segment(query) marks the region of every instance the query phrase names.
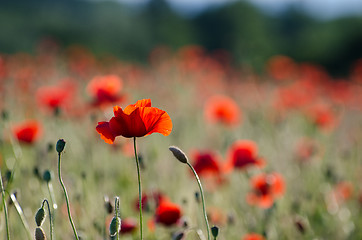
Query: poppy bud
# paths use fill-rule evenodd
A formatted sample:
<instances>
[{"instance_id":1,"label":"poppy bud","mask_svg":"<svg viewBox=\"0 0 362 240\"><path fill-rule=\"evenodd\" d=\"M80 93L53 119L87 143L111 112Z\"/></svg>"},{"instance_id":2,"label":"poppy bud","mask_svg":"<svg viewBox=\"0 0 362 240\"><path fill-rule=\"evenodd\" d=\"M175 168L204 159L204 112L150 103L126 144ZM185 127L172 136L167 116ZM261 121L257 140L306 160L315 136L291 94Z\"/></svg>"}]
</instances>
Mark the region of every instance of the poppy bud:
<instances>
[{"instance_id":1,"label":"poppy bud","mask_svg":"<svg viewBox=\"0 0 362 240\"><path fill-rule=\"evenodd\" d=\"M172 240L182 240L184 236L185 235L183 231L179 232L175 232L172 236Z\"/></svg>"},{"instance_id":2,"label":"poppy bud","mask_svg":"<svg viewBox=\"0 0 362 240\"><path fill-rule=\"evenodd\" d=\"M169 149L173 154L177 160L178 160L182 163L188 163L188 159L186 155L182 150L175 146L170 146Z\"/></svg>"},{"instance_id":3,"label":"poppy bud","mask_svg":"<svg viewBox=\"0 0 362 240\"><path fill-rule=\"evenodd\" d=\"M37 227L35 230L35 240L46 240L46 236L42 228L41 227Z\"/></svg>"},{"instance_id":4,"label":"poppy bud","mask_svg":"<svg viewBox=\"0 0 362 240\"><path fill-rule=\"evenodd\" d=\"M48 170L46 170L43 174L43 180L47 182L47 183L51 181L52 177L52 175L50 171Z\"/></svg>"},{"instance_id":5,"label":"poppy bud","mask_svg":"<svg viewBox=\"0 0 362 240\"><path fill-rule=\"evenodd\" d=\"M35 216L35 221L38 227L39 227L43 224L45 217L45 212L44 208L39 208Z\"/></svg>"},{"instance_id":6,"label":"poppy bud","mask_svg":"<svg viewBox=\"0 0 362 240\"><path fill-rule=\"evenodd\" d=\"M219 232L219 228L217 226L213 226L212 228L211 226L211 232L214 238L216 238L218 236Z\"/></svg>"},{"instance_id":7,"label":"poppy bud","mask_svg":"<svg viewBox=\"0 0 362 240\"><path fill-rule=\"evenodd\" d=\"M59 154L64 150L66 142L65 143L64 139L59 139L57 142L56 146L56 150Z\"/></svg>"},{"instance_id":8,"label":"poppy bud","mask_svg":"<svg viewBox=\"0 0 362 240\"><path fill-rule=\"evenodd\" d=\"M121 219L118 217L113 217L112 221L111 221L109 229L110 233L110 236L114 236L120 231L121 223Z\"/></svg>"}]
</instances>

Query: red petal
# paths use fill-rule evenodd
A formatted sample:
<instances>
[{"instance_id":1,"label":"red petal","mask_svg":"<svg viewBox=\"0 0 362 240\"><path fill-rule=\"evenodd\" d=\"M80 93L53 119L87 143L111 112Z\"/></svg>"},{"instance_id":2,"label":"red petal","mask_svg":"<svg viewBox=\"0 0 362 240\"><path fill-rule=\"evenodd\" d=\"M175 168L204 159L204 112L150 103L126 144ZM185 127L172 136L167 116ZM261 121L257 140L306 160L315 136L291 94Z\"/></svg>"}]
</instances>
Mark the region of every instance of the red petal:
<instances>
[{"instance_id":1,"label":"red petal","mask_svg":"<svg viewBox=\"0 0 362 240\"><path fill-rule=\"evenodd\" d=\"M109 144L113 144L114 140L115 140L115 136L112 131L110 127L109 122L99 122L96 128L97 132L101 135L101 137L105 142Z\"/></svg>"}]
</instances>

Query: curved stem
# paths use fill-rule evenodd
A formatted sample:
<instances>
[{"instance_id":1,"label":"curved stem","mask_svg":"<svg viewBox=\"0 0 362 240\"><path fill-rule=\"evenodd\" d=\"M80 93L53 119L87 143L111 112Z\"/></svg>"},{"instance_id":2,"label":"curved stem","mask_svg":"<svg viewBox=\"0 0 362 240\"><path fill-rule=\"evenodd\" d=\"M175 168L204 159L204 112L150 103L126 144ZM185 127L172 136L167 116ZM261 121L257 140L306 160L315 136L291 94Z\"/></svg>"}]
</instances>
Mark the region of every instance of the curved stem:
<instances>
[{"instance_id":1,"label":"curved stem","mask_svg":"<svg viewBox=\"0 0 362 240\"><path fill-rule=\"evenodd\" d=\"M139 202L140 222L140 239L143 240L143 227L142 210L142 191L141 184L140 167L139 160L138 158L136 144L136 137L134 137L134 151L137 168L138 179L139 197Z\"/></svg>"},{"instance_id":2,"label":"curved stem","mask_svg":"<svg viewBox=\"0 0 362 240\"><path fill-rule=\"evenodd\" d=\"M206 211L204 196L203 190L200 179L199 178L196 172L192 166L189 162L185 163L188 165L194 174L197 180L199 187L202 201L204 217L206 224L207 228L208 240L210 240L210 229L208 221L208 219Z\"/></svg>"},{"instance_id":3,"label":"curved stem","mask_svg":"<svg viewBox=\"0 0 362 240\"><path fill-rule=\"evenodd\" d=\"M53 220L52 222L53 215L51 214L50 205L47 199L44 199L42 204L42 208L44 207L44 203L48 203L47 204L49 214L50 228L50 236L51 240L53 239Z\"/></svg>"},{"instance_id":4,"label":"curved stem","mask_svg":"<svg viewBox=\"0 0 362 240\"><path fill-rule=\"evenodd\" d=\"M68 197L67 192L62 180L61 175L61 153L58 153L58 176L59 180L64 192L64 194L66 201L67 208L69 220L71 224L74 234L77 240L79 240L79 238L74 224L72 219L70 209Z\"/></svg>"},{"instance_id":5,"label":"curved stem","mask_svg":"<svg viewBox=\"0 0 362 240\"><path fill-rule=\"evenodd\" d=\"M10 234L8 222L8 215L6 203L5 198L5 194L2 178L1 173L1 169L0 172L0 184L2 197L2 201L4 210L5 217L6 229L7 236L7 240L10 240Z\"/></svg>"}]
</instances>

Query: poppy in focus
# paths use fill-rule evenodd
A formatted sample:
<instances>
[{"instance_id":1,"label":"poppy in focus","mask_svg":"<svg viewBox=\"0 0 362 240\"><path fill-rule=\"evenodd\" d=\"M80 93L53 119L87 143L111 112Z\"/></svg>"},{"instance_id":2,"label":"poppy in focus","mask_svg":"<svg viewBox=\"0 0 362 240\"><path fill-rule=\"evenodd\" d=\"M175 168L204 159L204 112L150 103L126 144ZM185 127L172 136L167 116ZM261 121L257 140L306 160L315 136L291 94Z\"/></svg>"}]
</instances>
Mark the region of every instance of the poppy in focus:
<instances>
[{"instance_id":1,"label":"poppy in focus","mask_svg":"<svg viewBox=\"0 0 362 240\"><path fill-rule=\"evenodd\" d=\"M124 96L119 94L122 89L123 85L121 78L116 75L107 75L103 76L97 76L92 79L89 83L87 87L87 90L89 94L93 97L93 106L97 106L105 104L120 102L124 100L125 98Z\"/></svg>"},{"instance_id":2,"label":"poppy in focus","mask_svg":"<svg viewBox=\"0 0 362 240\"><path fill-rule=\"evenodd\" d=\"M113 110L114 112L114 117L111 118L109 122L98 122L96 129L99 134L100 134L102 139L107 143L112 144L117 136L122 136L127 138L136 137L141 137L155 133L160 133L167 137L171 133L172 129L172 121L167 112L151 106L151 99L138 100L135 104L127 106L123 111L120 106L115 106Z\"/></svg>"},{"instance_id":3,"label":"poppy in focus","mask_svg":"<svg viewBox=\"0 0 362 240\"><path fill-rule=\"evenodd\" d=\"M234 142L230 148L229 150L228 157L229 158L226 166L226 170L228 171L234 168L243 170L249 167L254 166L262 167L265 165L265 161L262 158L258 157L258 149L256 143L250 140L239 140L235 142Z\"/></svg>"},{"instance_id":4,"label":"poppy in focus","mask_svg":"<svg viewBox=\"0 0 362 240\"><path fill-rule=\"evenodd\" d=\"M285 184L283 179L280 174L276 173L267 174L263 173L252 178L250 181L252 188L252 192L247 195L247 201L250 205L254 205L258 206L262 208L270 208L273 204L275 199L283 195L285 191Z\"/></svg>"},{"instance_id":5,"label":"poppy in focus","mask_svg":"<svg viewBox=\"0 0 362 240\"><path fill-rule=\"evenodd\" d=\"M36 141L40 135L41 130L41 126L40 123L34 120L28 120L13 127L13 133L19 142L30 144Z\"/></svg>"},{"instance_id":6,"label":"poppy in focus","mask_svg":"<svg viewBox=\"0 0 362 240\"><path fill-rule=\"evenodd\" d=\"M219 95L215 95L207 100L204 111L204 114L207 121L211 123L221 123L226 125L229 126L237 125L240 121L241 116L241 112L238 106L234 100L227 96Z\"/></svg>"}]
</instances>

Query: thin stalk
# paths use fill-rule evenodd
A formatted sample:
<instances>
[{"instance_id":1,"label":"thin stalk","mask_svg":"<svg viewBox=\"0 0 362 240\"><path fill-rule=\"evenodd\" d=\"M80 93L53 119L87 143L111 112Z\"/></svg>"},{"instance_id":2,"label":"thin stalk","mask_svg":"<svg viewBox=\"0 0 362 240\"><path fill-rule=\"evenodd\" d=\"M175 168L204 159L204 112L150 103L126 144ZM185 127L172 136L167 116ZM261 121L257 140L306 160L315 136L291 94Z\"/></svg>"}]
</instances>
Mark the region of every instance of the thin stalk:
<instances>
[{"instance_id":1,"label":"thin stalk","mask_svg":"<svg viewBox=\"0 0 362 240\"><path fill-rule=\"evenodd\" d=\"M28 238L28 239L32 240L32 234L31 234L29 226L26 220L25 216L21 207L14 193L12 193L11 192L10 197L15 207L23 225L26 231Z\"/></svg>"},{"instance_id":2,"label":"thin stalk","mask_svg":"<svg viewBox=\"0 0 362 240\"><path fill-rule=\"evenodd\" d=\"M1 172L1 168L0 171L0 184L2 197L2 201L4 210L5 218L6 230L7 236L7 240L10 240L10 234L8 222L8 215L6 202L5 197L5 193L2 179Z\"/></svg>"},{"instance_id":3,"label":"thin stalk","mask_svg":"<svg viewBox=\"0 0 362 240\"><path fill-rule=\"evenodd\" d=\"M79 240L79 238L74 224L71 215L70 208L69 204L68 195L64 184L61 177L61 154L59 151L58 156L58 176L59 180L64 192L64 194L66 201L67 208L69 220L71 224L74 234L77 240Z\"/></svg>"},{"instance_id":4,"label":"thin stalk","mask_svg":"<svg viewBox=\"0 0 362 240\"><path fill-rule=\"evenodd\" d=\"M187 161L186 163L190 168L194 174L197 180L198 185L200 190L201 199L202 199L203 212L205 221L207 228L208 240L210 240L210 229L208 221L208 219L206 211L204 196L203 190L200 179L199 178L196 172L190 163Z\"/></svg>"},{"instance_id":5,"label":"thin stalk","mask_svg":"<svg viewBox=\"0 0 362 240\"><path fill-rule=\"evenodd\" d=\"M53 210L54 212L57 208L58 207L56 202L55 201L55 196L53 187L51 182L48 182L47 185L48 190L50 199L51 206L52 205Z\"/></svg>"},{"instance_id":6,"label":"thin stalk","mask_svg":"<svg viewBox=\"0 0 362 240\"><path fill-rule=\"evenodd\" d=\"M143 227L142 202L142 191L141 184L140 167L139 160L138 158L136 144L136 137L134 137L134 151L137 168L138 179L139 197L139 209L140 221L139 219L140 225L140 239L143 240Z\"/></svg>"},{"instance_id":7,"label":"thin stalk","mask_svg":"<svg viewBox=\"0 0 362 240\"><path fill-rule=\"evenodd\" d=\"M42 204L42 208L43 208L45 203L47 204L49 214L50 228L50 236L51 240L53 239L53 223L52 219L53 221L52 217L53 219L53 214L51 214L50 206L48 200L46 199L44 199Z\"/></svg>"},{"instance_id":8,"label":"thin stalk","mask_svg":"<svg viewBox=\"0 0 362 240\"><path fill-rule=\"evenodd\" d=\"M119 197L116 197L115 202L115 217L118 218L120 217L119 204ZM117 240L119 240L119 230L117 230L116 237Z\"/></svg>"}]
</instances>

